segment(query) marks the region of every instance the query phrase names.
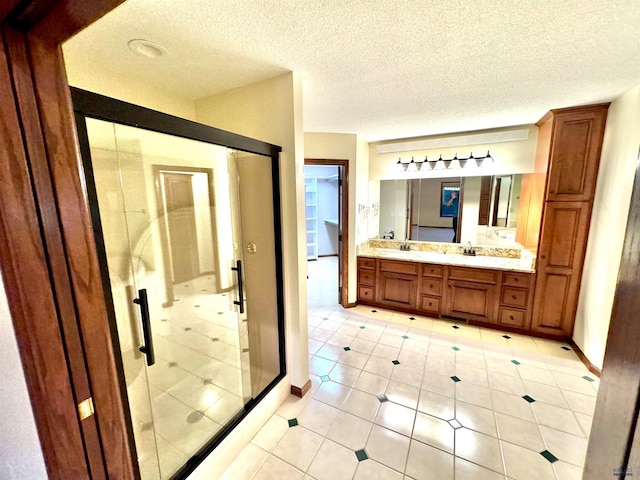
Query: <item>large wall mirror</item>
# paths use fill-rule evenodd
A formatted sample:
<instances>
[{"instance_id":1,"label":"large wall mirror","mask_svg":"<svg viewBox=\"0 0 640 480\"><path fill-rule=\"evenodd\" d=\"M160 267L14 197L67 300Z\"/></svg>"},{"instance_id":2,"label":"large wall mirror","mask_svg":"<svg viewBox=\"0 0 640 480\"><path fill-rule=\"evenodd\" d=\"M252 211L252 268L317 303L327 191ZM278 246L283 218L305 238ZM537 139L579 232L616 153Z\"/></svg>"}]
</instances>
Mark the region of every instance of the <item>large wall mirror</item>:
<instances>
[{"instance_id":1,"label":"large wall mirror","mask_svg":"<svg viewBox=\"0 0 640 480\"><path fill-rule=\"evenodd\" d=\"M522 177L521 173L505 175L387 180L380 181L380 205L379 238L419 241L465 243L470 242L474 245L515 245L515 232L517 224Z\"/></svg>"}]
</instances>

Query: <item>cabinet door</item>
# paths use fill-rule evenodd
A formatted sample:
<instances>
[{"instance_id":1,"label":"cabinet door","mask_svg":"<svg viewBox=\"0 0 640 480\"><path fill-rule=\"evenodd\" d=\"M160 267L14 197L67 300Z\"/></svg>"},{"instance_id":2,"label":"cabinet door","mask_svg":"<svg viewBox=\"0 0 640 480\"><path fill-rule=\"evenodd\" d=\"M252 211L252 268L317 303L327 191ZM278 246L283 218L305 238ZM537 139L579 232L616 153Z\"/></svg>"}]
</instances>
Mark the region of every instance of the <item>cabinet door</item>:
<instances>
[{"instance_id":1,"label":"cabinet door","mask_svg":"<svg viewBox=\"0 0 640 480\"><path fill-rule=\"evenodd\" d=\"M571 336L572 332L580 285L590 217L590 206L588 202L547 202L545 209L545 217L538 260L532 323L532 330L555 335Z\"/></svg>"},{"instance_id":2,"label":"cabinet door","mask_svg":"<svg viewBox=\"0 0 640 480\"><path fill-rule=\"evenodd\" d=\"M549 163L547 201L588 201L593 198L600 157L603 136L607 111L607 105L583 108L564 111L554 111L554 124Z\"/></svg>"},{"instance_id":3,"label":"cabinet door","mask_svg":"<svg viewBox=\"0 0 640 480\"><path fill-rule=\"evenodd\" d=\"M479 320L487 322L496 323L494 312L496 301L496 287L493 285L453 280L448 281L448 288L446 302L446 314L451 316Z\"/></svg>"},{"instance_id":4,"label":"cabinet door","mask_svg":"<svg viewBox=\"0 0 640 480\"><path fill-rule=\"evenodd\" d=\"M379 279L379 284L377 288L378 303L385 305L411 309L415 309L417 300L417 287L418 283L417 276L388 272L380 272Z\"/></svg>"}]
</instances>

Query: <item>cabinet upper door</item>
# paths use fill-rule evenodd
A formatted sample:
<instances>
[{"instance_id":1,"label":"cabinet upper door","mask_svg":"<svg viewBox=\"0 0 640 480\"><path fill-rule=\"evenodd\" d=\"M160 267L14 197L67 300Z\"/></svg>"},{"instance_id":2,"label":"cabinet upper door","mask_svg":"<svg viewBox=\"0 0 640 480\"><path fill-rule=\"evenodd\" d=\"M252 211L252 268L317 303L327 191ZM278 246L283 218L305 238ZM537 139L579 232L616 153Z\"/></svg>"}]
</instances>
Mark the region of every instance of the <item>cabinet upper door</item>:
<instances>
[{"instance_id":1,"label":"cabinet upper door","mask_svg":"<svg viewBox=\"0 0 640 480\"><path fill-rule=\"evenodd\" d=\"M600 158L603 137L606 119L608 104L582 107L552 111L554 125L551 141L549 160L547 201L590 201L593 197Z\"/></svg>"}]
</instances>

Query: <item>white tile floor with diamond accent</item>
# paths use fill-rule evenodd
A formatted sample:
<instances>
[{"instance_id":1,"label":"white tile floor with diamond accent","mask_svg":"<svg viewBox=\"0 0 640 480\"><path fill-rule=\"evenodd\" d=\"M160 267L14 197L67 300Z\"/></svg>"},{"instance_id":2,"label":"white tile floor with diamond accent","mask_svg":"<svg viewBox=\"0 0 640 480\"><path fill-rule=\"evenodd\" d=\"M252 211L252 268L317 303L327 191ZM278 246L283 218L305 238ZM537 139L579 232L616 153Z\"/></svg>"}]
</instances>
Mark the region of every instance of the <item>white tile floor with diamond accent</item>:
<instances>
[{"instance_id":1,"label":"white tile floor with diamond accent","mask_svg":"<svg viewBox=\"0 0 640 480\"><path fill-rule=\"evenodd\" d=\"M309 360L313 388L302 400L291 395L227 470L224 480L267 479L368 480L372 479L457 480L581 480L599 379L588 371L567 344L429 318L359 306L353 309L334 307L309 310Z\"/></svg>"}]
</instances>

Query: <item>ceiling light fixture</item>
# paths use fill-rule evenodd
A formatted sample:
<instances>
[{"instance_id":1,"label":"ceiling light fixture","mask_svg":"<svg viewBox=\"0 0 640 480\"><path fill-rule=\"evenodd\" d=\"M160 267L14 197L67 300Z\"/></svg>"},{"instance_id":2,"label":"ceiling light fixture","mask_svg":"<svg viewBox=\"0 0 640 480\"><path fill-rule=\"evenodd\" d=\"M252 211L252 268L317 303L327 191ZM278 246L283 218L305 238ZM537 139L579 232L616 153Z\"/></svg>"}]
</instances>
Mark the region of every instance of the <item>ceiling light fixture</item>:
<instances>
[{"instance_id":1,"label":"ceiling light fixture","mask_svg":"<svg viewBox=\"0 0 640 480\"><path fill-rule=\"evenodd\" d=\"M128 46L131 51L139 56L143 56L149 58L155 58L160 57L167 54L167 50L161 45L151 41L142 39L133 39L128 42Z\"/></svg>"},{"instance_id":2,"label":"ceiling light fixture","mask_svg":"<svg viewBox=\"0 0 640 480\"><path fill-rule=\"evenodd\" d=\"M440 162L446 170L452 166L460 168L465 168L470 160L474 160L477 167L483 167L485 160L489 159L493 164L494 160L489 151L487 151L487 154L483 156L474 156L472 151L469 157L458 158L456 153L454 157L450 159L443 159L441 154L437 160L429 160L427 155L423 161L415 161L413 156L409 162L402 162L402 158L398 158L397 165L401 166L403 171L407 171L410 165L415 165L415 170L420 171L423 164L427 163L432 171L435 169Z\"/></svg>"}]
</instances>

